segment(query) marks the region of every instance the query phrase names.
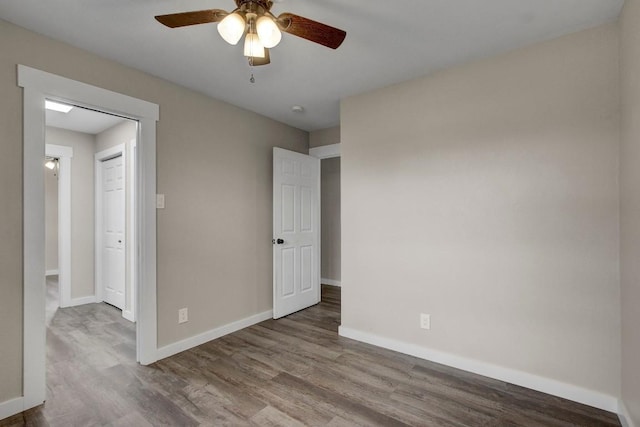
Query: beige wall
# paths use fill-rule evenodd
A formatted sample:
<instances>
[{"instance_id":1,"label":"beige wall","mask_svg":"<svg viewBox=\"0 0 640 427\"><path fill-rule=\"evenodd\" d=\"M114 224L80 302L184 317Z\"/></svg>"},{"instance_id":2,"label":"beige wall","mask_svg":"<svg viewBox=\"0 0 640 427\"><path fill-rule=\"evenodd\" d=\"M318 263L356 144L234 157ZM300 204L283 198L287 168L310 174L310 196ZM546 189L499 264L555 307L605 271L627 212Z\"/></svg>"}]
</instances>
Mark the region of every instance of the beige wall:
<instances>
[{"instance_id":1,"label":"beige wall","mask_svg":"<svg viewBox=\"0 0 640 427\"><path fill-rule=\"evenodd\" d=\"M71 162L71 299L95 295L94 256L95 241L94 222L95 209L94 194L94 168L95 136L88 134L51 127L46 128L46 143L70 147L74 150Z\"/></svg>"},{"instance_id":2,"label":"beige wall","mask_svg":"<svg viewBox=\"0 0 640 427\"><path fill-rule=\"evenodd\" d=\"M341 105L342 183L342 254L343 308L342 326L353 329L553 379L615 396L620 394L620 327L618 261L618 148L619 130L618 29L612 24L344 100ZM419 330L420 312L432 315L432 330Z\"/></svg>"},{"instance_id":3,"label":"beige wall","mask_svg":"<svg viewBox=\"0 0 640 427\"><path fill-rule=\"evenodd\" d=\"M45 167L45 258L45 270L48 271L58 270L59 267L58 262L58 185L57 170L51 170Z\"/></svg>"},{"instance_id":4,"label":"beige wall","mask_svg":"<svg viewBox=\"0 0 640 427\"><path fill-rule=\"evenodd\" d=\"M309 135L309 146L310 148L327 145L335 144L340 143L340 126L336 127L320 130L312 131Z\"/></svg>"},{"instance_id":5,"label":"beige wall","mask_svg":"<svg viewBox=\"0 0 640 427\"><path fill-rule=\"evenodd\" d=\"M341 279L341 234L340 213L340 158L321 159L321 278L328 279L339 282Z\"/></svg>"},{"instance_id":6,"label":"beige wall","mask_svg":"<svg viewBox=\"0 0 640 427\"><path fill-rule=\"evenodd\" d=\"M22 184L22 107L21 92L16 86L16 65L6 61L5 37L7 25L0 21L0 101L0 137L3 153L0 157L0 201L0 241L0 343L0 398L0 402L19 396L22 389L22 298L23 293L22 280Z\"/></svg>"},{"instance_id":7,"label":"beige wall","mask_svg":"<svg viewBox=\"0 0 640 427\"><path fill-rule=\"evenodd\" d=\"M621 75L622 125L620 178L621 184L621 272L622 314L622 396L636 426L640 426L640 332L640 236L640 59L640 2L636 0L626 0L621 17Z\"/></svg>"},{"instance_id":8,"label":"beige wall","mask_svg":"<svg viewBox=\"0 0 640 427\"><path fill-rule=\"evenodd\" d=\"M137 139L137 122L135 121L123 119L123 121L96 135L95 136L96 145L95 149L96 153L100 152L120 144L125 144L128 148L131 143L131 141Z\"/></svg>"},{"instance_id":9,"label":"beige wall","mask_svg":"<svg viewBox=\"0 0 640 427\"><path fill-rule=\"evenodd\" d=\"M308 149L308 133L213 99L89 53L0 21L0 140L4 149L0 161L0 216L0 361L0 403L21 394L22 366L22 91L17 85L16 64L22 64L159 104L161 118L157 126L157 175L158 191L166 194L166 208L158 213L158 343L162 346L269 309L272 305L271 189L272 173L271 146L277 146L305 153ZM177 309L189 306L189 322L177 325Z\"/></svg>"}]
</instances>

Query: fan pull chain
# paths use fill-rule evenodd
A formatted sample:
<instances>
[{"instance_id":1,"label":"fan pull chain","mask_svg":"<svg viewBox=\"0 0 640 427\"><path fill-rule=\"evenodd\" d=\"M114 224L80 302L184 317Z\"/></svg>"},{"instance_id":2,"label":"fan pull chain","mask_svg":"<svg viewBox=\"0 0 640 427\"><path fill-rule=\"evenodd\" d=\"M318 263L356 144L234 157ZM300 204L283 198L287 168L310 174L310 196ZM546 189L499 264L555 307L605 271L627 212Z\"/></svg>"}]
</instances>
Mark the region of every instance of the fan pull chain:
<instances>
[{"instance_id":1,"label":"fan pull chain","mask_svg":"<svg viewBox=\"0 0 640 427\"><path fill-rule=\"evenodd\" d=\"M253 62L254 57L249 57L248 60L249 65L251 70L252 70L254 65ZM249 78L250 83L255 83L255 78L253 72L251 74L250 80Z\"/></svg>"}]
</instances>

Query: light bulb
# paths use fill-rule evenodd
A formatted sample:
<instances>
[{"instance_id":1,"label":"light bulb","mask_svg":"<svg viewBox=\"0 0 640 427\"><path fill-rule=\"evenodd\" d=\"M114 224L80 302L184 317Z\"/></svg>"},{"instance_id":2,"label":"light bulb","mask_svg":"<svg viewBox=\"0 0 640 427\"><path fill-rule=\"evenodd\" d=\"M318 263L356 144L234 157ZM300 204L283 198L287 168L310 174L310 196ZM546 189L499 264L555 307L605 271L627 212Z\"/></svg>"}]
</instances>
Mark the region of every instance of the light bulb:
<instances>
[{"instance_id":1,"label":"light bulb","mask_svg":"<svg viewBox=\"0 0 640 427\"><path fill-rule=\"evenodd\" d=\"M264 15L258 19L256 23L256 27L257 33L263 46L267 48L271 48L276 46L281 40L282 36L281 32L276 24L271 17Z\"/></svg>"},{"instance_id":2,"label":"light bulb","mask_svg":"<svg viewBox=\"0 0 640 427\"><path fill-rule=\"evenodd\" d=\"M265 58L265 50L257 34L251 32L246 35L245 39L244 50L244 56L250 57Z\"/></svg>"},{"instance_id":3,"label":"light bulb","mask_svg":"<svg viewBox=\"0 0 640 427\"><path fill-rule=\"evenodd\" d=\"M246 27L246 23L243 17L239 13L235 12L228 15L218 24L217 29L222 38L228 43L232 45L236 45L244 33Z\"/></svg>"},{"instance_id":4,"label":"light bulb","mask_svg":"<svg viewBox=\"0 0 640 427\"><path fill-rule=\"evenodd\" d=\"M56 166L54 161L52 160L50 160L45 163L45 167L51 170L53 170L55 167Z\"/></svg>"}]
</instances>

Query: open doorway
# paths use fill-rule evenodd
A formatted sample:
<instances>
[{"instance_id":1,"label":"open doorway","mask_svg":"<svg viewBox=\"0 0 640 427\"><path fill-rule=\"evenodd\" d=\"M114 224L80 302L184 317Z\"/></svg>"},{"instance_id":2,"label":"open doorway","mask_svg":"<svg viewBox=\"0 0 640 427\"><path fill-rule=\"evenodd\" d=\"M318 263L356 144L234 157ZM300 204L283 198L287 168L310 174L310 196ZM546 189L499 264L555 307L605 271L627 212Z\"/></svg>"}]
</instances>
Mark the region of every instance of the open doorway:
<instances>
[{"instance_id":1,"label":"open doorway","mask_svg":"<svg viewBox=\"0 0 640 427\"><path fill-rule=\"evenodd\" d=\"M71 354L84 356L73 359L74 364L86 364L88 369L95 368L94 363L103 363L106 357L131 363L136 361L136 308L135 250L135 165L134 156L138 132L138 122L125 118L68 104L46 100L45 129L45 254L46 280L47 376L56 378L56 367Z\"/></svg>"},{"instance_id":2,"label":"open doorway","mask_svg":"<svg viewBox=\"0 0 640 427\"><path fill-rule=\"evenodd\" d=\"M321 213L321 284L342 287L341 274L341 154L340 143L327 143L327 141L340 140L339 127L312 133L314 145L309 151L309 155L320 159L321 165Z\"/></svg>"},{"instance_id":3,"label":"open doorway","mask_svg":"<svg viewBox=\"0 0 640 427\"><path fill-rule=\"evenodd\" d=\"M337 157L326 158L321 160L321 284L341 287L341 210L340 173L341 159L338 155Z\"/></svg>"},{"instance_id":4,"label":"open doorway","mask_svg":"<svg viewBox=\"0 0 640 427\"><path fill-rule=\"evenodd\" d=\"M135 322L135 298L136 290L134 249L135 245L135 165L134 156L138 130L138 122L121 117L75 106L47 101L46 119L45 200L46 224L45 259L47 276L52 278L49 283L58 282L59 307L69 307L106 301L120 310L124 318Z\"/></svg>"},{"instance_id":5,"label":"open doorway","mask_svg":"<svg viewBox=\"0 0 640 427\"><path fill-rule=\"evenodd\" d=\"M133 119L138 122L136 156L136 175L135 180L137 199L135 222L137 245L134 251L138 267L135 272L138 284L135 305L137 309L136 330L136 356L143 365L157 361L156 230L156 164L156 123L159 118L159 105L18 64L18 85L23 88L24 155L23 170L23 232L24 265L23 270L24 289L23 308L23 396L20 400L23 411L42 404L46 398L46 322L44 309L45 305L45 192L43 162L45 151L45 100L52 100ZM60 161L60 179L64 174L64 156Z\"/></svg>"}]
</instances>

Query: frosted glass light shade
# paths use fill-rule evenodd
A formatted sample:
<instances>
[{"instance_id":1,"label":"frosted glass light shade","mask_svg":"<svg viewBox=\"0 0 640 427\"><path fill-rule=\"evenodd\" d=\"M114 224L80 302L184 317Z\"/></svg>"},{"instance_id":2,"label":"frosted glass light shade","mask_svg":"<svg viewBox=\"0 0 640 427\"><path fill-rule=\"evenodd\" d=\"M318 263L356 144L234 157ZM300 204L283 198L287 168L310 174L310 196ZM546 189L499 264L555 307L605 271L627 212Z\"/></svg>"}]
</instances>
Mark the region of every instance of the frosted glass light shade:
<instances>
[{"instance_id":1,"label":"frosted glass light shade","mask_svg":"<svg viewBox=\"0 0 640 427\"><path fill-rule=\"evenodd\" d=\"M265 58L265 50L257 34L253 33L248 33L245 38L244 51L244 56L250 57Z\"/></svg>"},{"instance_id":2,"label":"frosted glass light shade","mask_svg":"<svg viewBox=\"0 0 640 427\"><path fill-rule=\"evenodd\" d=\"M246 23L243 17L238 13L233 13L228 15L218 24L217 28L219 33L224 40L228 43L232 45L236 45L241 38L244 33L246 27Z\"/></svg>"},{"instance_id":3,"label":"frosted glass light shade","mask_svg":"<svg viewBox=\"0 0 640 427\"><path fill-rule=\"evenodd\" d=\"M268 16L261 16L256 23L256 27L257 33L262 44L266 48L271 48L276 46L281 41L282 35L276 23Z\"/></svg>"}]
</instances>

